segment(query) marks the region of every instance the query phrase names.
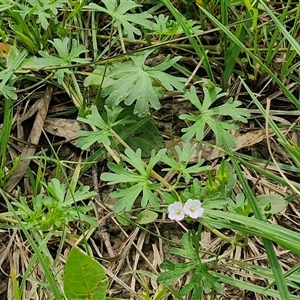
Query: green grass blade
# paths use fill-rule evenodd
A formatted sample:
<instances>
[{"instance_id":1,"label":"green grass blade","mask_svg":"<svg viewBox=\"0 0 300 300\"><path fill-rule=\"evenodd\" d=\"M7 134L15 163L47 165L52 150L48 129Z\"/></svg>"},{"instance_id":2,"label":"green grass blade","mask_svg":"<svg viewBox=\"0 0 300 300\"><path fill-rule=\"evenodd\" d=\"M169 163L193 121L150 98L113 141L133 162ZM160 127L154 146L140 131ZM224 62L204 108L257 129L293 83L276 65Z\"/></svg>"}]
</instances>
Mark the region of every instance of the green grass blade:
<instances>
[{"instance_id":1,"label":"green grass blade","mask_svg":"<svg viewBox=\"0 0 300 300\"><path fill-rule=\"evenodd\" d=\"M286 187L289 187L289 185L286 181L286 180L281 177L276 175L271 172L267 171L263 166L263 168L259 168L261 167L255 165L253 162L249 162L242 158L246 158L245 155L238 153L236 153L237 157L238 160L243 164L249 168L254 170L260 174L267 177L268 178ZM300 184L294 183L293 182L293 186L300 191Z\"/></svg>"},{"instance_id":2,"label":"green grass blade","mask_svg":"<svg viewBox=\"0 0 300 300\"><path fill-rule=\"evenodd\" d=\"M297 98L293 95L280 79L263 63L261 59L254 54L242 43L237 39L233 33L232 33L212 15L205 9L203 7L199 7L217 27L218 27L236 44L248 55L252 58L254 62L255 62L274 80L293 104L300 110L300 103Z\"/></svg>"},{"instance_id":3,"label":"green grass blade","mask_svg":"<svg viewBox=\"0 0 300 300\"><path fill-rule=\"evenodd\" d=\"M175 18L178 23L179 23L194 49L200 59L203 59L203 64L206 71L208 75L210 80L213 82L215 82L214 76L211 68L210 63L205 50L199 38L197 37L192 36L194 33L192 29L188 24L187 20L185 18L174 6L169 0L161 0L165 5L171 12Z\"/></svg>"},{"instance_id":4,"label":"green grass blade","mask_svg":"<svg viewBox=\"0 0 300 300\"><path fill-rule=\"evenodd\" d=\"M286 30L285 26L283 26L282 22L278 19L265 3L265 1L259 0L259 2L272 19L273 21L279 29L283 34L284 36L289 42L299 55L300 55L300 46L299 44L291 34Z\"/></svg>"},{"instance_id":5,"label":"green grass blade","mask_svg":"<svg viewBox=\"0 0 300 300\"><path fill-rule=\"evenodd\" d=\"M252 291L252 292L268 296L273 297L278 300L280 296L278 292L273 290L264 290L266 289L257 285L246 282L239 279L236 279L231 276L227 276L216 272L215 276L219 277L221 281L231 286L234 286L243 290L248 291ZM300 299L298 296L294 296L289 294L289 298L281 298L281 299L285 299L298 300Z\"/></svg>"},{"instance_id":6,"label":"green grass blade","mask_svg":"<svg viewBox=\"0 0 300 300\"><path fill-rule=\"evenodd\" d=\"M206 222L210 225L215 226L219 226L223 228L227 228L233 230L237 230L246 234L256 235L257 236L268 239L281 245L299 256L300 254L300 235L291 230L285 228L278 225L271 224L266 222L233 213L220 211L216 210L205 209L205 213L202 220Z\"/></svg>"},{"instance_id":7,"label":"green grass blade","mask_svg":"<svg viewBox=\"0 0 300 300\"><path fill-rule=\"evenodd\" d=\"M19 289L21 294L22 295L25 290L27 281L31 280L30 279L30 276L34 268L37 264L37 262L38 258L37 253L33 253L33 254L29 261L25 271L23 275L22 273L22 281L21 281ZM52 236L52 233L48 233L41 242L40 238L39 241L37 243L39 246L40 252L45 251L45 249L47 249L46 252L48 252L47 254L49 254L47 247L47 244ZM49 289L49 285L47 283L45 284L44 282L40 284L43 285L47 285L48 290ZM39 233L34 233L35 238ZM48 259L43 259L46 260Z\"/></svg>"},{"instance_id":8,"label":"green grass blade","mask_svg":"<svg viewBox=\"0 0 300 300\"><path fill-rule=\"evenodd\" d=\"M268 123L279 139L284 142L288 142L287 141L285 137L280 130L276 124L272 119L273 118L268 117L267 112L256 97L252 91L245 82L245 81L241 79L243 84L250 96L253 101L261 112L264 117L268 119Z\"/></svg>"},{"instance_id":9,"label":"green grass blade","mask_svg":"<svg viewBox=\"0 0 300 300\"><path fill-rule=\"evenodd\" d=\"M294 63L292 66L292 63L297 55L297 51L293 49L291 49L292 47L290 43L287 48L287 53L289 53L289 54L286 59L282 66L281 70L281 74L280 78L284 78L294 71L297 67L297 63ZM297 37L298 26L300 18L300 5L298 5L296 15L294 21L294 25L292 26L291 33L293 36ZM287 8L288 10L288 5Z\"/></svg>"},{"instance_id":10,"label":"green grass blade","mask_svg":"<svg viewBox=\"0 0 300 300\"><path fill-rule=\"evenodd\" d=\"M50 269L39 248L39 246L33 239L27 230L17 214L15 212L10 202L6 196L4 191L0 188L0 194L3 198L4 199L9 210L13 212L16 219L19 223L19 225L26 238L30 244L34 252L37 256L40 263L45 273L45 277L46 277L50 285L52 291L54 295L55 299L60 300L62 299L59 289Z\"/></svg>"},{"instance_id":11,"label":"green grass blade","mask_svg":"<svg viewBox=\"0 0 300 300\"><path fill-rule=\"evenodd\" d=\"M1 161L0 170L2 170L3 171L6 164L6 160L7 158L6 156L8 143L11 130L12 126L13 110L13 100L11 99L5 99L4 102L4 114L3 125L2 129L0 133L0 155Z\"/></svg>"},{"instance_id":12,"label":"green grass blade","mask_svg":"<svg viewBox=\"0 0 300 300\"><path fill-rule=\"evenodd\" d=\"M228 39L225 33L223 38L224 50L224 63L225 67L224 71L222 75L222 82L221 84L223 89L226 89L229 79L233 72L236 64L236 61L239 56L241 49L238 45L233 43L229 43ZM246 37L246 36L250 34L249 30L252 24L251 16L249 12L247 11L245 20L241 20L241 16L234 12L234 7L233 7L225 1L221 1L221 22L224 26L228 26L228 10L230 6L232 12L235 13L236 17L239 18L238 22L243 22L238 25L234 34L238 40L243 43Z\"/></svg>"},{"instance_id":13,"label":"green grass blade","mask_svg":"<svg viewBox=\"0 0 300 300\"><path fill-rule=\"evenodd\" d=\"M25 50L23 50L18 56L16 59L7 71L5 78L4 78L0 84L0 92L1 92L6 83L7 83L16 70L20 67L22 63L28 54L29 53Z\"/></svg>"},{"instance_id":14,"label":"green grass blade","mask_svg":"<svg viewBox=\"0 0 300 300\"><path fill-rule=\"evenodd\" d=\"M241 49L237 44L231 44L227 50L226 52L228 52L224 55L225 59L224 61L225 63L225 67L224 71L222 75L222 88L225 89L228 83L229 79L233 72L234 68L236 64L236 60L239 56ZM242 24L238 25L236 30L235 35L240 42L243 43L247 35L247 31L245 27L250 28L251 24L251 21L247 21L246 24Z\"/></svg>"},{"instance_id":15,"label":"green grass blade","mask_svg":"<svg viewBox=\"0 0 300 300\"><path fill-rule=\"evenodd\" d=\"M286 300L290 299L290 297L286 283L277 257L274 249L272 241L265 237L263 237L263 241L267 254L270 263L275 279L281 298ZM243 188L245 195L249 202L251 206L253 212L256 219L263 221L264 220L255 198L245 178L242 173L241 169L236 160L232 152L232 155L230 155L238 177Z\"/></svg>"},{"instance_id":16,"label":"green grass blade","mask_svg":"<svg viewBox=\"0 0 300 300\"><path fill-rule=\"evenodd\" d=\"M281 31L279 27L277 25L274 29L273 33L272 31L272 36L268 45L268 50L266 54L266 60L267 64L270 64L271 62L278 53L279 48L281 47L285 40L286 39L282 39L281 35ZM280 15L280 16L279 20L282 25L287 16L288 8L290 5L291 0L290 2L290 0L285 3L285 8ZM265 29L267 30L270 28L268 27ZM268 38L265 39L268 40Z\"/></svg>"}]
</instances>

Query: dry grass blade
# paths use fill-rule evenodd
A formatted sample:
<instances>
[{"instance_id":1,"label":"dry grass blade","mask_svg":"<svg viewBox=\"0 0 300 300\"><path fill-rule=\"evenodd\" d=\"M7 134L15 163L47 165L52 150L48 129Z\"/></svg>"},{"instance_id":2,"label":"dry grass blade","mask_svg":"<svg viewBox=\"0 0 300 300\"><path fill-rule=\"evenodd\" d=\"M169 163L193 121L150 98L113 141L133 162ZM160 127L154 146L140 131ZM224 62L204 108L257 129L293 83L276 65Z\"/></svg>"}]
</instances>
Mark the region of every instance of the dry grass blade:
<instances>
[{"instance_id":1,"label":"dry grass blade","mask_svg":"<svg viewBox=\"0 0 300 300\"><path fill-rule=\"evenodd\" d=\"M43 97L42 105L40 105L28 139L28 143L33 144L38 144L40 138L43 130L44 122L45 122L53 91L53 86L48 86ZM6 186L6 190L9 194L23 177L27 171L27 169L30 163L30 160L25 158L28 157L33 156L36 151L36 148L28 145L25 146L21 153L21 158L23 159L17 167L11 176Z\"/></svg>"}]
</instances>

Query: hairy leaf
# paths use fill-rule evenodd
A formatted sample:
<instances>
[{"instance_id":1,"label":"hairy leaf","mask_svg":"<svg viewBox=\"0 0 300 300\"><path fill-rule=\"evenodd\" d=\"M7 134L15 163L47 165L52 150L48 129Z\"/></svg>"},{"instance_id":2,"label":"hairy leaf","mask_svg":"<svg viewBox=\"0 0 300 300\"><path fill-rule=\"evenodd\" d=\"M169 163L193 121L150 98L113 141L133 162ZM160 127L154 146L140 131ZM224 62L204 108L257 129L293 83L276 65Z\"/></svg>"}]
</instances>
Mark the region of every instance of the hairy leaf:
<instances>
[{"instance_id":1,"label":"hairy leaf","mask_svg":"<svg viewBox=\"0 0 300 300\"><path fill-rule=\"evenodd\" d=\"M184 91L183 78L176 77L166 73L162 72L174 65L181 57L171 58L167 57L165 61L157 66L151 67L145 65L145 61L152 51L148 51L145 53L134 56L130 56L130 61L115 64L112 70L106 75L106 79L102 87L102 96L107 97L106 102L110 107L118 105L123 101L127 105L132 105L135 101L134 113L142 116L148 113L150 104L157 111L161 106L159 100L165 90L172 91L175 89L182 92Z\"/></svg>"}]
</instances>

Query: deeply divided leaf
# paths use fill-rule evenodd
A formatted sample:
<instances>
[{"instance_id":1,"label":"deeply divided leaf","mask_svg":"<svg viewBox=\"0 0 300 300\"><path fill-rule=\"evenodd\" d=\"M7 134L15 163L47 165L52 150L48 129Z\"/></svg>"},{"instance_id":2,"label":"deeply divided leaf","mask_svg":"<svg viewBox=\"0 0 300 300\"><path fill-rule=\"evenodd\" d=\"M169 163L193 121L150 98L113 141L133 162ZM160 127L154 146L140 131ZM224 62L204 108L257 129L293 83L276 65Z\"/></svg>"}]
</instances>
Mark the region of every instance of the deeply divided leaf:
<instances>
[{"instance_id":1,"label":"deeply divided leaf","mask_svg":"<svg viewBox=\"0 0 300 300\"><path fill-rule=\"evenodd\" d=\"M134 113L142 116L147 114L150 106L156 110L158 110L161 106L159 99L163 94L165 90L169 91L173 91L173 89L183 92L184 90L183 78L173 76L164 72L167 69L174 65L181 57L177 57L170 60L168 56L165 61L158 65L153 67L145 65L146 58L150 55L152 51L149 51L143 54L139 54L134 56L130 56L130 61L115 64L109 68L110 72L108 71L103 82L100 79L104 76L103 67L98 67L90 76L93 76L96 80L89 79L89 77L85 80L85 85L93 85L102 83L102 96L106 97L106 102L110 108L123 102L127 105L132 105L135 101ZM99 73L99 81L94 77Z\"/></svg>"},{"instance_id":2,"label":"deeply divided leaf","mask_svg":"<svg viewBox=\"0 0 300 300\"><path fill-rule=\"evenodd\" d=\"M213 132L215 136L217 145L220 146L226 144L230 147L235 147L235 137L227 130L236 130L240 127L232 121L246 122L250 115L249 111L245 108L238 108L243 104L239 101L235 101L231 98L221 105L215 107L211 107L216 100L227 95L219 88L212 85L208 87L206 86L203 87L204 95L203 103L201 103L197 95L195 87L193 86L185 93L185 97L195 106L199 109L199 115L189 114L182 114L179 118L193 122L191 126L182 130L185 134L181 137L185 141L189 141L194 137L199 141L203 141L206 127L209 127ZM230 118L232 120L222 120L222 117Z\"/></svg>"}]
</instances>

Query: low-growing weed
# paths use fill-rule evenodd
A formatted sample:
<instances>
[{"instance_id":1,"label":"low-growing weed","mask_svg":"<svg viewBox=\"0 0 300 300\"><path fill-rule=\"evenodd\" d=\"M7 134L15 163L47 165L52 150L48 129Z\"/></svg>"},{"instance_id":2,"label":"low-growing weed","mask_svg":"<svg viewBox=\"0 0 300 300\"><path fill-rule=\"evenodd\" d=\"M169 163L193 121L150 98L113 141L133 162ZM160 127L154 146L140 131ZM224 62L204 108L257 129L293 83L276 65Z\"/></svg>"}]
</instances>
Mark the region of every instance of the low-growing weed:
<instances>
[{"instance_id":1,"label":"low-growing weed","mask_svg":"<svg viewBox=\"0 0 300 300\"><path fill-rule=\"evenodd\" d=\"M299 174L299 148L293 130L299 130L294 115L299 115L297 67L300 49L296 34L300 8L290 1L278 4L261 1L186 1L152 0L54 1L23 0L19 1L0 1L0 115L0 158L1 232L13 237L0 260L0 268L11 274L6 284L11 289L5 293L15 299L123 299L217 299L222 293L229 299L228 287L246 298L246 292L259 294L262 299L299 299L298 261L300 245L294 217L300 188L295 182ZM55 87L49 110L41 112L38 92L46 85ZM12 192L7 190L7 183L18 173L18 165L25 160L31 161L23 179ZM34 144L28 132L34 117L40 120L40 141ZM46 115L53 120L59 116L61 122L51 126L51 140L43 129ZM75 132L64 124L71 120L82 129ZM256 126L257 140L243 132ZM274 103L276 99L284 102L283 114ZM267 146L253 150L254 146L265 139ZM268 154L266 159L255 157L258 152ZM71 130L72 138L63 141L62 130L68 137ZM36 155L26 155L28 149L36 149ZM280 220L284 217L289 220L289 229ZM168 238L164 236L170 226L172 231ZM291 255L283 263L281 255ZM138 264L142 257L147 265ZM0 274L0 282L8 277Z\"/></svg>"}]
</instances>

